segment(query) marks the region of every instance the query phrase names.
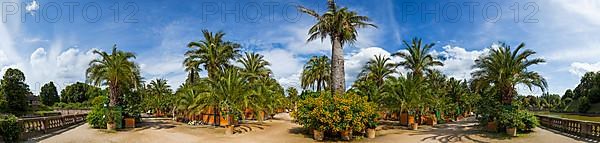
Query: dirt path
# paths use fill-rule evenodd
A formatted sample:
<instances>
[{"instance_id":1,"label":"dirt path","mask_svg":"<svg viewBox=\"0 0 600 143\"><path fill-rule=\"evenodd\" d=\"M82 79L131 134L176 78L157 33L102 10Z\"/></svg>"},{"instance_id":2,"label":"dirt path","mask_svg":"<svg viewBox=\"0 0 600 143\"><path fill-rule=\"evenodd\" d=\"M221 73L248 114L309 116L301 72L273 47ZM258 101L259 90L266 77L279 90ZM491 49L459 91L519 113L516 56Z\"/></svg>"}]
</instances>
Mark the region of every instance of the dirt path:
<instances>
[{"instance_id":1,"label":"dirt path","mask_svg":"<svg viewBox=\"0 0 600 143\"><path fill-rule=\"evenodd\" d=\"M153 142L160 143L175 142L180 143L213 142L217 143L224 142L242 142L247 143L282 142L291 143L314 142L302 127L287 120L277 120L267 121L263 124L250 123L236 129L238 131L243 133L225 137L223 128L203 127L191 126L166 120L147 120L142 127L125 131L121 131L114 133L106 132L102 130L92 129L86 124L40 141L40 142L55 143L104 142L126 142L130 143L141 142ZM377 132L378 137L374 139L361 139L356 142L381 142L383 143L392 142L396 143L401 142L413 143L414 142L521 142L525 143L534 142L558 142L562 143L575 142L581 142L574 139L543 129L537 128L531 133L515 138L506 137L501 134L491 134L484 132L478 130L474 122L465 121L452 124L439 125L435 127L423 126L419 131L413 131L402 129L403 127L385 125ZM289 115L284 114L276 116L280 119L289 119Z\"/></svg>"}]
</instances>

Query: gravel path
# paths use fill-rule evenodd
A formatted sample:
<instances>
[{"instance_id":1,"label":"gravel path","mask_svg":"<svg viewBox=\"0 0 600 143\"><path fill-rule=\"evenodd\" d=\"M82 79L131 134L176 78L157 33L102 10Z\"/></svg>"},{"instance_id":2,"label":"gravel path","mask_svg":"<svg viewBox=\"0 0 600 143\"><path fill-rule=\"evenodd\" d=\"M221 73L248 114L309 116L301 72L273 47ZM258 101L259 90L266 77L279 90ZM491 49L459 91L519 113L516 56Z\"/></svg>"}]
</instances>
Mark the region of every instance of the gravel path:
<instances>
[{"instance_id":1,"label":"gravel path","mask_svg":"<svg viewBox=\"0 0 600 143\"><path fill-rule=\"evenodd\" d=\"M271 142L278 143L282 142L289 143L314 142L302 127L290 122L288 114L281 114L276 116L276 120L265 121L263 124L253 123L245 124L241 127L235 129L241 133L230 136L225 136L222 128L191 126L166 120L146 120L142 127L114 133L106 132L102 130L92 129L86 124L80 126L65 132L42 140L39 142L54 143L72 143L87 142L91 143L110 142L144 143L151 142L159 143L174 142L180 143L213 142L217 143L224 142L234 142L255 143ZM572 138L564 136L548 130L537 128L532 133L526 134L516 138L507 137L501 134L492 134L484 132L478 130L476 124L472 121L463 121L458 123L438 125L435 127L423 126L417 131L404 130L403 127L383 125L377 132L377 138L373 139L361 139L357 142L379 142L383 143L392 142L396 143L433 142L519 142L525 143L536 142L550 143L555 142L559 143L582 142Z\"/></svg>"}]
</instances>

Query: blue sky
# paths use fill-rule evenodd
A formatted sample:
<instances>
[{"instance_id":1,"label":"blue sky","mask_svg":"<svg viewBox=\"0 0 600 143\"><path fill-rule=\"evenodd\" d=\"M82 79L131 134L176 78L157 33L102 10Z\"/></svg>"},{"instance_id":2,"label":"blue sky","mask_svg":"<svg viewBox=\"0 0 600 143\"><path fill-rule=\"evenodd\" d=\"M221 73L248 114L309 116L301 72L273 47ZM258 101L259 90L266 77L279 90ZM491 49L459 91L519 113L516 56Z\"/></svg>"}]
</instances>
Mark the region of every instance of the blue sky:
<instances>
[{"instance_id":1,"label":"blue sky","mask_svg":"<svg viewBox=\"0 0 600 143\"><path fill-rule=\"evenodd\" d=\"M310 56L330 53L330 44L326 41L306 42L308 27L315 22L311 17L298 13L293 6L303 5L321 12L325 10L326 0L290 1L270 1L266 0L252 1L215 0L193 1L123 1L111 0L95 1L3 0L0 28L0 66L2 74L7 68L14 67L23 70L34 93L38 92L41 85L50 81L56 82L61 90L65 85L78 81L84 81L88 62L96 57L89 51L93 49L108 50L115 43L120 49L135 52L146 80L165 77L174 88L178 86L185 80L185 73L181 64L187 43L202 39L200 30L223 31L227 34L225 38L243 44L244 50L263 54L271 63L275 78L286 87L299 85L298 78L303 64ZM446 66L438 68L449 76L468 79L474 59L485 53L494 42L502 41L515 46L521 42L526 43L526 47L539 52L534 56L546 59L547 63L530 68L540 73L548 80L550 92L562 94L566 89L575 87L584 72L600 70L600 17L600 2L591 0L497 1L405 1L383 0L377 2L338 0L338 5L347 7L371 18L378 28L361 29L356 43L345 47L346 68L348 85L354 80L362 65L374 55L380 54L387 55L405 49L401 42L418 36L428 43L436 43L433 53L444 60ZM541 94L539 90L529 91L525 88L518 87L522 94ZM402 59L392 58L396 62Z\"/></svg>"}]
</instances>

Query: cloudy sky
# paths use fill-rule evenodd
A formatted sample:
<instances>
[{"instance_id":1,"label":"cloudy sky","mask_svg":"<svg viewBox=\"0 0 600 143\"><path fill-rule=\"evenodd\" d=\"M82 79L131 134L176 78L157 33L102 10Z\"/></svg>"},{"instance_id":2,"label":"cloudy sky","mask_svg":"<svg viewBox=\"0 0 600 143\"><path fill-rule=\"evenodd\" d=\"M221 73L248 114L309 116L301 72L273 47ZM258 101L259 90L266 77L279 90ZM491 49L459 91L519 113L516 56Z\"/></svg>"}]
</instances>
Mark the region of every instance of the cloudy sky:
<instances>
[{"instance_id":1,"label":"cloudy sky","mask_svg":"<svg viewBox=\"0 0 600 143\"><path fill-rule=\"evenodd\" d=\"M299 74L303 64L310 56L328 54L331 50L328 40L307 42L307 30L315 21L310 17L296 12L295 5L302 5L323 12L326 8L326 0L288 1L235 1L231 0L179 1L125 1L109 0L95 1L3 0L0 27L0 63L1 73L10 68L20 68L26 75L27 81L34 93L38 93L41 85L50 81L57 83L60 89L71 83L85 80L85 70L90 60L96 58L90 51L94 49L107 50L115 43L122 50L135 52L146 80L165 77L174 88L183 83L186 74L181 64L187 43L202 39L201 29L226 32L225 39L243 44L244 51L257 52L264 55L271 65L275 78L285 86L298 86ZM432 53L443 59L446 66L438 68L449 76L464 79L469 79L473 61L495 42L502 41L514 46L524 41L527 48L539 52L534 56L546 59L547 63L530 68L540 73L548 80L550 92L562 94L567 88L574 88L584 72L600 70L600 2L593 0L485 1L406 1L382 0L378 2L338 0L338 4L372 18L378 28L360 30L358 40L355 45L345 45L346 73L348 85L354 80L362 65L374 55L386 55L403 50L402 41L417 37L423 38L424 42L436 44ZM531 92L521 87L522 94L541 94L540 90Z\"/></svg>"}]
</instances>

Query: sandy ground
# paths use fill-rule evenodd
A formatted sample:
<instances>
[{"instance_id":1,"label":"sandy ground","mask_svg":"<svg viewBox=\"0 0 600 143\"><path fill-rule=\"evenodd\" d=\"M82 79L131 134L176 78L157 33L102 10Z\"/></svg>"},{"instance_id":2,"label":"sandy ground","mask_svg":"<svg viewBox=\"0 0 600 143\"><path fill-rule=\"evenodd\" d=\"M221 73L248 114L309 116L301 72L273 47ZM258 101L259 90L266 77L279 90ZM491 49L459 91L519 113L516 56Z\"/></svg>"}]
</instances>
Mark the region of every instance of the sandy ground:
<instances>
[{"instance_id":1,"label":"sandy ground","mask_svg":"<svg viewBox=\"0 0 600 143\"><path fill-rule=\"evenodd\" d=\"M111 133L102 130L92 129L86 124L50 137L37 141L49 143L110 142L144 143L151 142L162 143L173 142L181 143L212 142L224 142L265 143L263 142L287 143L314 142L302 127L289 121L289 115L285 114L276 115L277 120L272 120L266 121L262 124L253 122L244 124L236 129L237 134L229 136L224 135L224 129L202 126L190 126L168 120L149 119L138 128ZM355 142L378 142L385 143L389 142L400 143L405 142L409 143L418 142L519 142L528 143L532 142L555 143L584 142L570 137L564 136L548 130L537 128L532 133L521 135L516 138L507 137L501 134L492 134L480 131L473 121L464 121L459 123L438 125L435 127L427 126L423 126L417 131L411 131L399 126L395 126L392 124L385 124L379 127L377 133L378 138L372 139L359 139Z\"/></svg>"}]
</instances>

